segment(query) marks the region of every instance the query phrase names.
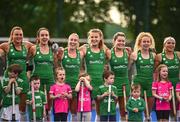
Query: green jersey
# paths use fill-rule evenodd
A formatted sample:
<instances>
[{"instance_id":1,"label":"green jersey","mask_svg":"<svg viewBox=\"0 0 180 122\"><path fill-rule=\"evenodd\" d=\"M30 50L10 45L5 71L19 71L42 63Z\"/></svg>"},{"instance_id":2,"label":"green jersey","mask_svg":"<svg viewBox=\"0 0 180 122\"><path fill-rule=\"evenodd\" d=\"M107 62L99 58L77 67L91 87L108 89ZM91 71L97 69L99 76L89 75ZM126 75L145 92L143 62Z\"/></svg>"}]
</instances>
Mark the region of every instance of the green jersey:
<instances>
[{"instance_id":1,"label":"green jersey","mask_svg":"<svg viewBox=\"0 0 180 122\"><path fill-rule=\"evenodd\" d=\"M69 57L68 53L68 49L65 49L64 52L64 56L62 60L62 65L66 72L66 83L67 83L72 87L70 88L75 89L76 85L78 81L78 76L80 72L81 60L80 53L77 49L76 52L77 55L76 58L73 58Z\"/></svg>"},{"instance_id":2,"label":"green jersey","mask_svg":"<svg viewBox=\"0 0 180 122\"><path fill-rule=\"evenodd\" d=\"M174 59L168 59L166 56L165 52L162 52L162 60L161 64L163 64L167 65L168 69L168 78L173 84L173 85L175 89L177 83L179 80L179 75L180 71L179 73L180 69L180 59L178 57L176 51L174 54Z\"/></svg>"},{"instance_id":3,"label":"green jersey","mask_svg":"<svg viewBox=\"0 0 180 122\"><path fill-rule=\"evenodd\" d=\"M4 77L1 82L3 90L3 96L2 103L3 107L7 107L12 105L12 87L11 90L9 93L5 93L4 89L8 86L9 80L9 78L6 78ZM18 85L19 86L15 88L15 90L16 92L16 89L19 89L23 90L22 84L23 86L23 80L19 78L17 78L16 81ZM15 104L19 104L19 96L15 94Z\"/></svg>"},{"instance_id":4,"label":"green jersey","mask_svg":"<svg viewBox=\"0 0 180 122\"><path fill-rule=\"evenodd\" d=\"M36 119L38 120L42 120L43 116L43 112L44 106L42 106L46 104L46 100L45 95L42 91L35 91L34 94L35 101L36 113ZM32 105L28 105L29 115L30 120L34 119L33 118L33 116ZM29 91L27 95L27 101L31 101L32 99L32 91Z\"/></svg>"},{"instance_id":5,"label":"green jersey","mask_svg":"<svg viewBox=\"0 0 180 122\"><path fill-rule=\"evenodd\" d=\"M143 117L142 113L145 109L145 103L144 99L141 98L135 99L133 97L129 98L129 99L126 106L127 110L129 114L128 115L128 120L131 121L143 121ZM138 108L138 112L134 112L133 110L134 108Z\"/></svg>"},{"instance_id":6,"label":"green jersey","mask_svg":"<svg viewBox=\"0 0 180 122\"><path fill-rule=\"evenodd\" d=\"M105 62L105 55L104 50L100 50L100 52L98 53L92 52L90 47L88 45L87 49L86 56L85 55L86 68L87 73L91 76L92 82L91 82L93 89L93 93L92 91L93 97L98 96L96 95L98 87L102 84L103 84L102 74L103 74Z\"/></svg>"},{"instance_id":7,"label":"green jersey","mask_svg":"<svg viewBox=\"0 0 180 122\"><path fill-rule=\"evenodd\" d=\"M123 56L121 57L117 57L114 51L114 47L112 50L111 48L111 58L109 62L110 64L111 69L114 73L116 77L115 76L114 85L117 87L118 91L118 96L123 96L123 85L126 85L126 92L128 96L129 94L130 88L130 84L128 78L128 56L126 51L124 49L123 52Z\"/></svg>"},{"instance_id":8,"label":"green jersey","mask_svg":"<svg viewBox=\"0 0 180 122\"><path fill-rule=\"evenodd\" d=\"M151 89L153 80L154 64L154 58L152 53L150 51L149 56L150 54L149 59L144 59L142 56L140 51L138 51L137 59L136 62L136 66L137 74L136 74L134 79L134 83L138 83L140 84L142 88L141 89L141 93L144 93L144 90L146 90L148 98L149 97L153 96L152 95L152 91Z\"/></svg>"},{"instance_id":9,"label":"green jersey","mask_svg":"<svg viewBox=\"0 0 180 122\"><path fill-rule=\"evenodd\" d=\"M13 44L11 42L10 44L9 51L6 58L7 60L7 67L11 65L12 64L19 64L23 69L23 71L19 74L19 78L23 79L23 89L22 93L27 93L28 89L29 91L29 87L26 71L26 64L27 50L24 45L23 43L22 46L22 50L20 51L16 50ZM5 77L8 77L8 73L7 68L5 72Z\"/></svg>"},{"instance_id":10,"label":"green jersey","mask_svg":"<svg viewBox=\"0 0 180 122\"><path fill-rule=\"evenodd\" d=\"M53 64L54 62L52 50L50 49L49 48L49 53L47 54L42 54L40 50L40 48L37 44L36 53L36 55L35 55L33 60L34 64L33 76L34 75L36 75L40 77L41 81L41 89L42 91L43 87L45 84L48 85L47 87L48 91L50 87L49 85L53 84L54 82L54 72L53 67L54 69ZM49 84L50 82L51 84Z\"/></svg>"},{"instance_id":11,"label":"green jersey","mask_svg":"<svg viewBox=\"0 0 180 122\"><path fill-rule=\"evenodd\" d=\"M107 96L103 98L100 102L100 115L109 115L107 114L112 115L116 115L116 102L113 96L112 98L111 96L110 101L111 101L110 108L110 113L108 113L108 106L107 108L108 104L108 101L109 97ZM103 92L108 92L109 88L108 86L102 85L100 86L99 87L98 91L97 96L99 96L103 94L105 93ZM116 86L112 85L111 87L111 91L114 92L115 95L117 95L117 90Z\"/></svg>"}]
</instances>

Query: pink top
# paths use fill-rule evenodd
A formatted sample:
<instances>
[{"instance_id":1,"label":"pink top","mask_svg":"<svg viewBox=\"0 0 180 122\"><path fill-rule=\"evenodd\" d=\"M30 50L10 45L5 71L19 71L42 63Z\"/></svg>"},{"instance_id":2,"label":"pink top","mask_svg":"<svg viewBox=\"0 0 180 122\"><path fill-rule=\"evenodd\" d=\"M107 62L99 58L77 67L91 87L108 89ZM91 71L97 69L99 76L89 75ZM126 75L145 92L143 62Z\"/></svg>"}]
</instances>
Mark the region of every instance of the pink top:
<instances>
[{"instance_id":1,"label":"pink top","mask_svg":"<svg viewBox=\"0 0 180 122\"><path fill-rule=\"evenodd\" d=\"M176 92L180 92L180 83L179 81L176 85ZM178 103L178 110L180 110L180 103Z\"/></svg>"},{"instance_id":2,"label":"pink top","mask_svg":"<svg viewBox=\"0 0 180 122\"><path fill-rule=\"evenodd\" d=\"M170 95L170 91L172 88L172 83L168 81L164 83L162 82L156 81L158 82L153 82L152 86L152 90L156 90L156 94L159 96L163 97L164 98L168 98ZM170 102L164 101L166 100L161 101L160 99L156 99L156 110L170 110Z\"/></svg>"},{"instance_id":3,"label":"pink top","mask_svg":"<svg viewBox=\"0 0 180 122\"><path fill-rule=\"evenodd\" d=\"M82 103L83 106L83 112L90 112L91 110L91 91L86 87L84 87L83 90L83 102L82 100L83 104ZM78 94L78 112L81 112L81 99L82 101L81 97L82 91L82 87L80 87L80 90Z\"/></svg>"},{"instance_id":4,"label":"pink top","mask_svg":"<svg viewBox=\"0 0 180 122\"><path fill-rule=\"evenodd\" d=\"M68 113L68 99L66 98L57 98L55 99L54 100L54 109L55 113ZM66 93L72 93L71 87L67 84L64 84L60 85L56 83L50 87L50 89L49 93L54 95Z\"/></svg>"}]
</instances>

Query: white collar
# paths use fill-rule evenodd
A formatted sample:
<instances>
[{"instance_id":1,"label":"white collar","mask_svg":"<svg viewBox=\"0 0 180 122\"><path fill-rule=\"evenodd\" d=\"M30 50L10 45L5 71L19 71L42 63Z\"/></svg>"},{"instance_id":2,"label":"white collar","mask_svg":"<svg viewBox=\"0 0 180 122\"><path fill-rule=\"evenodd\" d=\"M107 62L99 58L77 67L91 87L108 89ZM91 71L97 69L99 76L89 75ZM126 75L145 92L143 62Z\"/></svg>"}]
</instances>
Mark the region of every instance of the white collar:
<instances>
[{"instance_id":1,"label":"white collar","mask_svg":"<svg viewBox=\"0 0 180 122\"><path fill-rule=\"evenodd\" d=\"M133 97L131 98L134 100L140 100L140 97L139 97L136 99Z\"/></svg>"}]
</instances>

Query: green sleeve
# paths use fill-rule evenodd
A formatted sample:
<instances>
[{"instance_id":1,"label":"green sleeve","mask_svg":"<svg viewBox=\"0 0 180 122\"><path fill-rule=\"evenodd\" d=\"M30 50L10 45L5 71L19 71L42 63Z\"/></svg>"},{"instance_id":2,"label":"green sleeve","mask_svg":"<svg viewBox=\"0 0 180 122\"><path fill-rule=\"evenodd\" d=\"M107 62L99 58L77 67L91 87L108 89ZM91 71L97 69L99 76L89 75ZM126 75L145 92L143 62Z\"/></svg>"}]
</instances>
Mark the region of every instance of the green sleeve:
<instances>
[{"instance_id":1,"label":"green sleeve","mask_svg":"<svg viewBox=\"0 0 180 122\"><path fill-rule=\"evenodd\" d=\"M129 99L126 105L126 109L129 111L133 111L133 108L131 106L131 99Z\"/></svg>"},{"instance_id":2,"label":"green sleeve","mask_svg":"<svg viewBox=\"0 0 180 122\"><path fill-rule=\"evenodd\" d=\"M18 81L19 79L16 81L18 83L18 87L17 88L21 89L22 92L23 89L23 82L24 82L21 78L21 81Z\"/></svg>"},{"instance_id":3,"label":"green sleeve","mask_svg":"<svg viewBox=\"0 0 180 122\"><path fill-rule=\"evenodd\" d=\"M140 111L144 111L145 107L145 102L142 98L141 101L142 105L137 109Z\"/></svg>"},{"instance_id":4,"label":"green sleeve","mask_svg":"<svg viewBox=\"0 0 180 122\"><path fill-rule=\"evenodd\" d=\"M101 90L99 87L97 90L97 96L98 96L102 95Z\"/></svg>"},{"instance_id":5,"label":"green sleeve","mask_svg":"<svg viewBox=\"0 0 180 122\"><path fill-rule=\"evenodd\" d=\"M7 81L3 79L2 82L2 89L4 92L4 88L7 87L9 81Z\"/></svg>"},{"instance_id":6,"label":"green sleeve","mask_svg":"<svg viewBox=\"0 0 180 122\"><path fill-rule=\"evenodd\" d=\"M42 102L45 106L46 102L46 98L44 93L42 91L42 96L41 94L42 98Z\"/></svg>"},{"instance_id":7,"label":"green sleeve","mask_svg":"<svg viewBox=\"0 0 180 122\"><path fill-rule=\"evenodd\" d=\"M27 94L27 100L25 101L30 101L31 99L31 93L30 90Z\"/></svg>"}]
</instances>

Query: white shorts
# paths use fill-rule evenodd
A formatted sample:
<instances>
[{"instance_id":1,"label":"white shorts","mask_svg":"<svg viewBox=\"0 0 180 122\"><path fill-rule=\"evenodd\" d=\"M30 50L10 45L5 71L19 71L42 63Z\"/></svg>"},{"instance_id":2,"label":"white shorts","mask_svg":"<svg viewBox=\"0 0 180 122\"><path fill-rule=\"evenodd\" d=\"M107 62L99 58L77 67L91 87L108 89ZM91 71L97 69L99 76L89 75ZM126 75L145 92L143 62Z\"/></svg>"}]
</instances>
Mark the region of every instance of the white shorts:
<instances>
[{"instance_id":1,"label":"white shorts","mask_svg":"<svg viewBox=\"0 0 180 122\"><path fill-rule=\"evenodd\" d=\"M2 110L1 114L1 118L7 120L12 120L12 106L8 106L10 107L3 107ZM20 120L20 117L19 106L17 103L15 106L15 120Z\"/></svg>"}]
</instances>

